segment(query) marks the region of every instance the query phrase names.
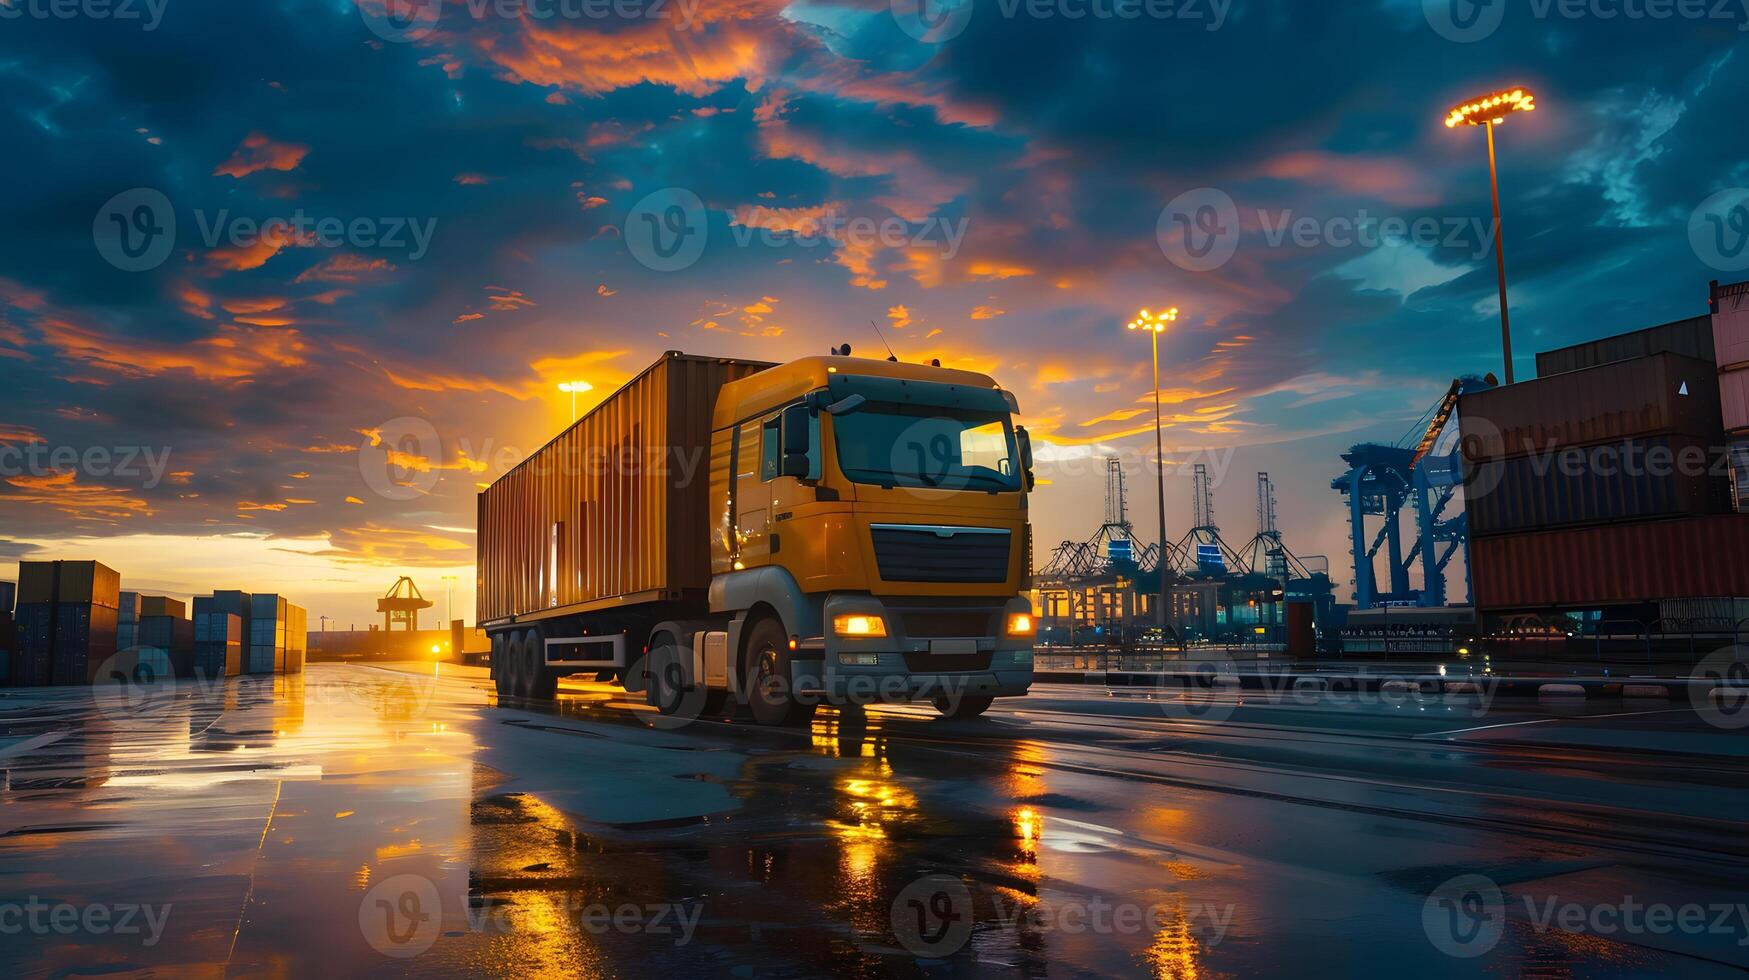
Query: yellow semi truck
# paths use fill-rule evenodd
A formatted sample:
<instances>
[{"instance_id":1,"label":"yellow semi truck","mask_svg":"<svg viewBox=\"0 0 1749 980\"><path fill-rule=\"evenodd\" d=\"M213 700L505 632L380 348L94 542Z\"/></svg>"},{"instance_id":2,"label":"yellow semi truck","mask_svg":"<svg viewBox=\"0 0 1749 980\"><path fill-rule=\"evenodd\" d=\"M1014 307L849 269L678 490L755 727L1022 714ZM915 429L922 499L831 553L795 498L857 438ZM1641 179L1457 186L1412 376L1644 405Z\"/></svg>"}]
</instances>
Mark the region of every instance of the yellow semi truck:
<instances>
[{"instance_id":1,"label":"yellow semi truck","mask_svg":"<svg viewBox=\"0 0 1749 980\"><path fill-rule=\"evenodd\" d=\"M492 643L492 676L502 697L551 699L559 677L580 672L615 680L667 715L694 716L744 705L762 725L801 721L819 704L927 700L952 717L976 717L997 697L1025 695L1032 681L1035 621L1029 601L1031 449L1015 397L982 373L853 357L845 353L775 364L669 353L478 495L478 610Z\"/></svg>"}]
</instances>

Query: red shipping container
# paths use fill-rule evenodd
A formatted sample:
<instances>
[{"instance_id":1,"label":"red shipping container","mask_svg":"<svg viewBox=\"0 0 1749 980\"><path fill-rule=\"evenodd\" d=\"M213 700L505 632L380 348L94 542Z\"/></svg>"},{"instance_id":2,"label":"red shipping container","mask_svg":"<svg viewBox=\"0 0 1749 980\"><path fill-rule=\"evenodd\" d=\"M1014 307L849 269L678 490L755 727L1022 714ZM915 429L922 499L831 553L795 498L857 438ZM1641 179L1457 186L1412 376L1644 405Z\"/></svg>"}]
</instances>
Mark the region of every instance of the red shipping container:
<instances>
[{"instance_id":1,"label":"red shipping container","mask_svg":"<svg viewBox=\"0 0 1749 980\"><path fill-rule=\"evenodd\" d=\"M1723 427L1717 370L1714 364L1668 352L1464 395L1458 409L1463 457L1473 463L1657 435L1685 435L1722 446Z\"/></svg>"},{"instance_id":2,"label":"red shipping container","mask_svg":"<svg viewBox=\"0 0 1749 980\"><path fill-rule=\"evenodd\" d=\"M1482 610L1576 608L1687 597L1749 596L1749 515L1723 515L1474 539L1469 545L1476 604Z\"/></svg>"}]
</instances>

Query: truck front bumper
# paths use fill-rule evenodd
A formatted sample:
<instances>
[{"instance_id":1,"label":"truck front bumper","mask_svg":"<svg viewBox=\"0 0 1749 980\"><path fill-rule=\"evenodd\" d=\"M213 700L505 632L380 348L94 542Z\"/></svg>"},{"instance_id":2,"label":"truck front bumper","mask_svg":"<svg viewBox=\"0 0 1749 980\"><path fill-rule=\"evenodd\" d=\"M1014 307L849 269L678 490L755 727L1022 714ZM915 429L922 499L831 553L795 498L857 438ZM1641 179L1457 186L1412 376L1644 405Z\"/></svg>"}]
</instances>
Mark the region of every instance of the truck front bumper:
<instances>
[{"instance_id":1,"label":"truck front bumper","mask_svg":"<svg viewBox=\"0 0 1749 980\"><path fill-rule=\"evenodd\" d=\"M906 625L917 620L868 595L833 595L826 600L823 619L828 635L800 641L796 663L798 689L818 691L833 701L860 703L933 701L939 698L1025 696L1033 680L1033 637L1006 637L1002 628L1010 612L1032 613L1028 600L1018 596L990 612L991 627L984 635L945 637L909 634ZM876 638L838 637L830 632L835 616L845 614L880 615L889 635Z\"/></svg>"}]
</instances>

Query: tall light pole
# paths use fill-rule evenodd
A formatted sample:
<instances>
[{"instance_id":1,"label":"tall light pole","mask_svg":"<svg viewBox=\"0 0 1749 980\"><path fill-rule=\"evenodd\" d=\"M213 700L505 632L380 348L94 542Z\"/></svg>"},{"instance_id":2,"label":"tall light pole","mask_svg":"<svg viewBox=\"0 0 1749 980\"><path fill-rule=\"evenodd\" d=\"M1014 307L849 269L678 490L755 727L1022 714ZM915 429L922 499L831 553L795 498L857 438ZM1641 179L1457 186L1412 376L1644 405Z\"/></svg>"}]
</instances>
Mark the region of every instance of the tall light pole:
<instances>
[{"instance_id":1,"label":"tall light pole","mask_svg":"<svg viewBox=\"0 0 1749 980\"><path fill-rule=\"evenodd\" d=\"M1494 130L1512 112L1535 110L1534 95L1521 87L1490 95L1453 108L1444 122L1448 129L1459 125L1484 126L1486 130L1493 211L1493 248L1496 259L1506 385L1514 384L1514 372L1507 299L1507 293Z\"/></svg>"},{"instance_id":2,"label":"tall light pole","mask_svg":"<svg viewBox=\"0 0 1749 980\"><path fill-rule=\"evenodd\" d=\"M1178 316L1180 311L1175 307L1154 314L1145 309L1127 326L1130 331L1142 330L1150 334L1152 346L1153 381L1156 422L1156 461L1160 551L1158 560L1160 595L1157 607L1157 620L1162 629L1162 643L1164 643L1164 628L1167 624L1170 567L1168 559L1170 548L1166 535L1165 480L1163 449L1163 427L1159 361L1159 337Z\"/></svg>"},{"instance_id":3,"label":"tall light pole","mask_svg":"<svg viewBox=\"0 0 1749 980\"><path fill-rule=\"evenodd\" d=\"M445 627L454 622L453 611L453 596L454 584L458 577L454 575L445 575L441 577L447 584L446 611Z\"/></svg>"},{"instance_id":4,"label":"tall light pole","mask_svg":"<svg viewBox=\"0 0 1749 980\"><path fill-rule=\"evenodd\" d=\"M571 397L571 419L573 423L577 420L576 401L577 394L581 392L588 392L593 390L593 385L583 381L569 381L558 384L559 391L569 393Z\"/></svg>"}]
</instances>

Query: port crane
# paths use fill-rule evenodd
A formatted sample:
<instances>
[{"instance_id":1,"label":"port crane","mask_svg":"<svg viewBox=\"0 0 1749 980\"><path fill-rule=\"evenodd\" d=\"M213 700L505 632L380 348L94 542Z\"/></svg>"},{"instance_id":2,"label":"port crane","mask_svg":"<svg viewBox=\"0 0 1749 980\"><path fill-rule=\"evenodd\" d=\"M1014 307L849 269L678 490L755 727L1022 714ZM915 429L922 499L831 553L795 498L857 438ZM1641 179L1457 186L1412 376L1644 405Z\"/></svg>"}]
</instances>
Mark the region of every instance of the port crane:
<instances>
[{"instance_id":1,"label":"port crane","mask_svg":"<svg viewBox=\"0 0 1749 980\"><path fill-rule=\"evenodd\" d=\"M1491 375L1455 378L1445 394L1420 418L1405 437L1394 444L1366 443L1355 445L1341 456L1349 469L1330 484L1348 500L1356 609L1366 609L1381 605L1444 606L1447 600L1447 568L1460 547L1467 547L1468 527L1461 505L1448 517L1464 478L1453 421L1462 395L1497 387L1496 377ZM1404 542L1402 511L1412 505L1416 524L1414 541ZM1374 565L1383 551L1387 576L1381 587ZM1410 572L1420 563L1421 588L1410 586ZM1367 518L1379 518L1377 533L1369 533ZM1466 573L1466 602L1470 601L1471 590Z\"/></svg>"}]
</instances>

